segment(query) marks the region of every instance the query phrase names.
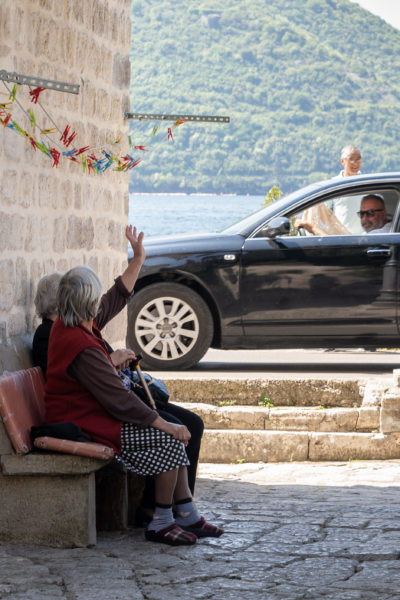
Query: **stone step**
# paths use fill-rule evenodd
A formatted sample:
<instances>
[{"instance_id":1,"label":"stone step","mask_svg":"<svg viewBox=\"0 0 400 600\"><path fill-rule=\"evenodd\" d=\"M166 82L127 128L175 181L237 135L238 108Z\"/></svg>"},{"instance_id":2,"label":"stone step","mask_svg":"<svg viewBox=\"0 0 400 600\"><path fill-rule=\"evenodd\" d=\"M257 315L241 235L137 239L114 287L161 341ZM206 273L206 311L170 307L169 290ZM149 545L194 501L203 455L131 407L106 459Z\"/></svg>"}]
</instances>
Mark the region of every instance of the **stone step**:
<instances>
[{"instance_id":1,"label":"stone step","mask_svg":"<svg viewBox=\"0 0 400 600\"><path fill-rule=\"evenodd\" d=\"M272 430L330 432L379 432L380 421L379 406L370 406L351 408L300 407L290 407L286 406L274 407L244 406L216 406L212 404L198 403L185 403L180 403L180 405L200 415L204 421L206 429L247 430Z\"/></svg>"},{"instance_id":2,"label":"stone step","mask_svg":"<svg viewBox=\"0 0 400 600\"><path fill-rule=\"evenodd\" d=\"M261 403L277 406L357 407L361 405L367 380L321 379L304 377L286 379L278 378L243 377L239 376L219 378L187 375L183 374L178 378L162 374L171 396L171 401L214 404L218 406L225 405L246 405L257 406Z\"/></svg>"},{"instance_id":3,"label":"stone step","mask_svg":"<svg viewBox=\"0 0 400 600\"><path fill-rule=\"evenodd\" d=\"M322 432L266 431L230 430L208 430L204 432L200 455L200 462L212 463L263 462L322 461L381 460L400 458L400 434L396 433L391 434L346 432L342 433Z\"/></svg>"}]
</instances>

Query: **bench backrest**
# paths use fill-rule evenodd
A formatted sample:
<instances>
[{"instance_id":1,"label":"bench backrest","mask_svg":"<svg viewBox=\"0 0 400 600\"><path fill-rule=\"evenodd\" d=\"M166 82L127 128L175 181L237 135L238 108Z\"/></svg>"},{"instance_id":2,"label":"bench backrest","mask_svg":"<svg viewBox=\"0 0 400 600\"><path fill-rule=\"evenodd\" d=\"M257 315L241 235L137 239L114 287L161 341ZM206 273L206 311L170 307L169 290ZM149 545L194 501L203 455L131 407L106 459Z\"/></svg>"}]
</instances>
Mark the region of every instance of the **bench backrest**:
<instances>
[{"instance_id":1,"label":"bench backrest","mask_svg":"<svg viewBox=\"0 0 400 600\"><path fill-rule=\"evenodd\" d=\"M3 422L12 444L17 454L25 454L32 450L32 446L30 434L30 430L33 425L37 426L43 423L45 418L44 391L44 378L41 369L38 367L28 369L5 374L0 377L0 416Z\"/></svg>"},{"instance_id":2,"label":"bench backrest","mask_svg":"<svg viewBox=\"0 0 400 600\"><path fill-rule=\"evenodd\" d=\"M38 366L24 370L4 374L0 378L0 416L16 454L26 454L33 450L30 433L31 427L43 424L45 420L44 379L42 372ZM105 460L111 460L114 456L114 449L94 442L79 442L46 436L35 438L35 447L40 449L84 456Z\"/></svg>"}]
</instances>

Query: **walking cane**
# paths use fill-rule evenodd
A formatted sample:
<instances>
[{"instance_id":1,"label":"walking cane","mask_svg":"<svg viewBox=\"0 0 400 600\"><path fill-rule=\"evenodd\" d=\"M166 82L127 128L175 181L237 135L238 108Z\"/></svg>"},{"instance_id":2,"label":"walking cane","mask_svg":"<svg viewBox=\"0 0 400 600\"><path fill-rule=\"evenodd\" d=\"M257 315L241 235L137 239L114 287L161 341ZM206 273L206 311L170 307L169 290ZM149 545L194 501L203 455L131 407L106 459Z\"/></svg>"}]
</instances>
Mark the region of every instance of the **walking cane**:
<instances>
[{"instance_id":1,"label":"walking cane","mask_svg":"<svg viewBox=\"0 0 400 600\"><path fill-rule=\"evenodd\" d=\"M139 365L139 361L143 358L139 353L135 360L131 361L130 365L132 369L135 369L138 374L141 384L145 391L151 407L155 410L157 409L155 402L152 396L147 383L145 379L142 371Z\"/></svg>"}]
</instances>

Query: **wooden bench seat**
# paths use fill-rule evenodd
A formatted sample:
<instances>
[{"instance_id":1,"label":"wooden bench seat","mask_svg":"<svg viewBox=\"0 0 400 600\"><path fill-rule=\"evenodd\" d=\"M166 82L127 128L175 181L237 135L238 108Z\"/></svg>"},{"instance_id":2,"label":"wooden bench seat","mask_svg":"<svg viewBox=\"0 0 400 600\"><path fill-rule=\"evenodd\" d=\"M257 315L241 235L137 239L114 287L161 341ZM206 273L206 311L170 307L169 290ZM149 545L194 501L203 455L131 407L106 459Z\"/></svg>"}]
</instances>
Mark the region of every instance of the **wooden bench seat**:
<instances>
[{"instance_id":1,"label":"wooden bench seat","mask_svg":"<svg viewBox=\"0 0 400 600\"><path fill-rule=\"evenodd\" d=\"M3 374L0 378L0 477L1 499L0 522L0 540L70 547L96 544L95 473L114 457L114 449L91 442L85 443L46 437L35 439L35 447L46 452L40 452L31 446L30 427L44 423L44 380L40 368L31 368L26 370Z\"/></svg>"}]
</instances>

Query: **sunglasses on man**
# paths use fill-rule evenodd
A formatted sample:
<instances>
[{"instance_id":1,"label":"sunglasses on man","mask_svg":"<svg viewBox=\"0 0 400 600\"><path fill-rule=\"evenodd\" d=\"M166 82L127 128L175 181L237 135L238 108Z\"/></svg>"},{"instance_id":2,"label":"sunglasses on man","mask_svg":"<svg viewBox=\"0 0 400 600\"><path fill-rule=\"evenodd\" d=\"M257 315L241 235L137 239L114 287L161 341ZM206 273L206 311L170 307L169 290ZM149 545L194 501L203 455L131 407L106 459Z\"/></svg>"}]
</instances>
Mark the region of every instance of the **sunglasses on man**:
<instances>
[{"instance_id":1,"label":"sunglasses on man","mask_svg":"<svg viewBox=\"0 0 400 600\"><path fill-rule=\"evenodd\" d=\"M381 212L385 209L371 209L367 210L361 210L357 212L357 215L361 218L364 216L373 217L377 212Z\"/></svg>"}]
</instances>

